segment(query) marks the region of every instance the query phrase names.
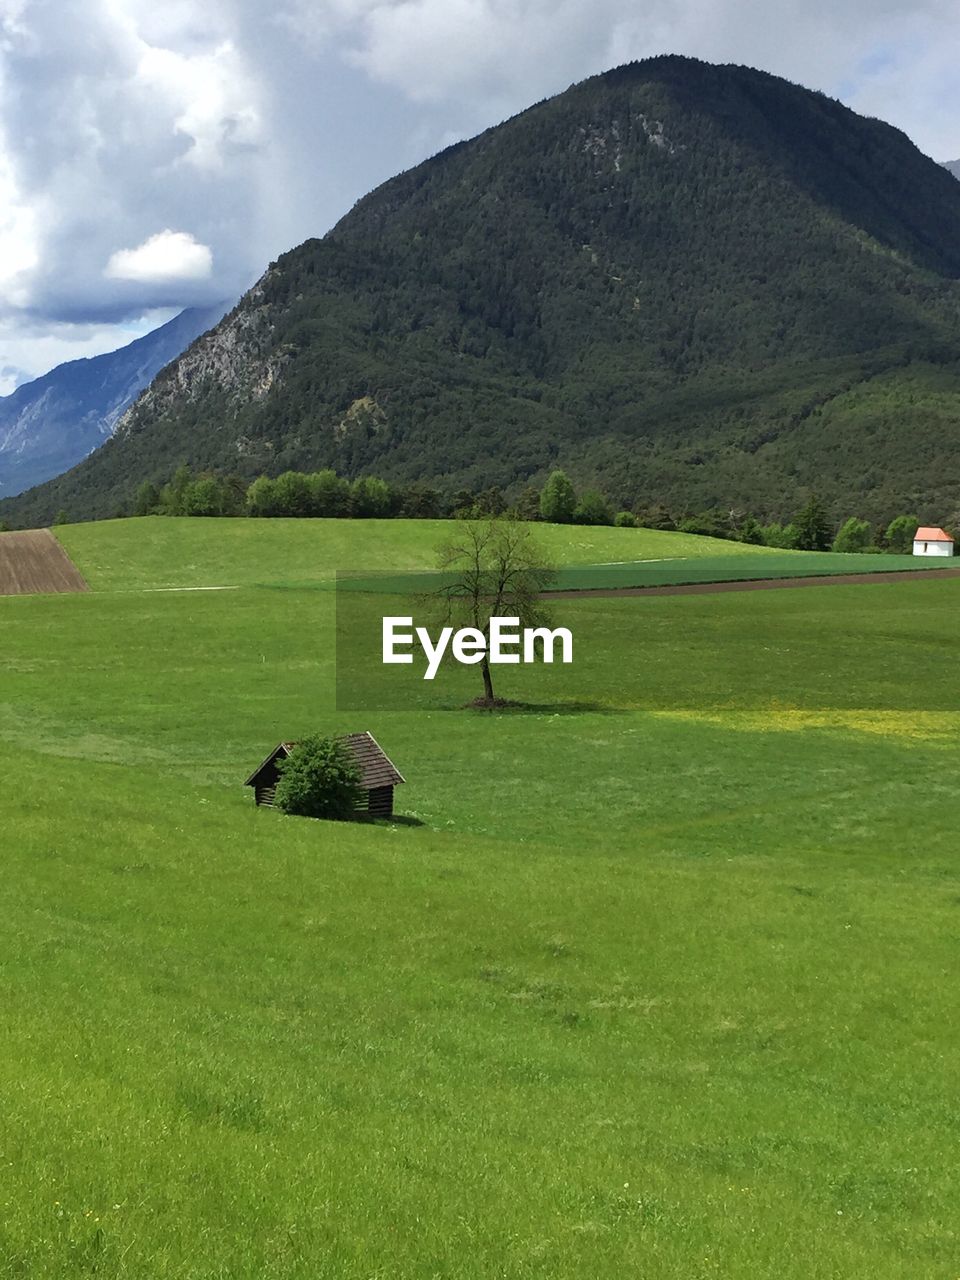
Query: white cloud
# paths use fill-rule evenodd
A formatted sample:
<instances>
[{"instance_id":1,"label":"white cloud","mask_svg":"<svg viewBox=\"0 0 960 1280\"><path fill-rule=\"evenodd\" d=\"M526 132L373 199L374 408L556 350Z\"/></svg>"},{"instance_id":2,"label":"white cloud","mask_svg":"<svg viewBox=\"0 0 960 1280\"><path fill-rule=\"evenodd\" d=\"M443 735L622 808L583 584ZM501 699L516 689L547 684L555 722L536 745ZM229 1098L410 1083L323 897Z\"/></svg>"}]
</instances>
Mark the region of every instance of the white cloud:
<instances>
[{"instance_id":1,"label":"white cloud","mask_svg":"<svg viewBox=\"0 0 960 1280\"><path fill-rule=\"evenodd\" d=\"M294 33L297 38L308 42L315 50L320 49L330 40L353 29L359 21L383 7L385 0L306 0L287 0L279 5L274 14L276 24Z\"/></svg>"},{"instance_id":2,"label":"white cloud","mask_svg":"<svg viewBox=\"0 0 960 1280\"><path fill-rule=\"evenodd\" d=\"M29 300L24 276L36 267L39 260L39 247L35 212L22 201L10 158L0 142L0 300L13 307L23 306Z\"/></svg>"},{"instance_id":3,"label":"white cloud","mask_svg":"<svg viewBox=\"0 0 960 1280\"><path fill-rule=\"evenodd\" d=\"M213 256L209 247L196 241L191 234L166 229L148 238L138 248L118 250L112 254L105 269L107 278L153 284L207 279L212 273Z\"/></svg>"},{"instance_id":4,"label":"white cloud","mask_svg":"<svg viewBox=\"0 0 960 1280\"><path fill-rule=\"evenodd\" d=\"M137 78L155 101L158 97L168 105L174 131L186 137L191 145L182 159L202 169L221 169L233 150L256 147L261 139L261 123L258 111L251 101L250 87L244 74L242 62L233 43L228 40L205 52L188 54L165 48L145 46L137 68Z\"/></svg>"},{"instance_id":5,"label":"white cloud","mask_svg":"<svg viewBox=\"0 0 960 1280\"><path fill-rule=\"evenodd\" d=\"M401 0L380 4L363 14L358 28L359 44L349 57L373 77L398 88L418 102L439 102L464 95L514 110L537 99L543 93L606 67L610 40L610 9L623 10L624 4L601 0L589 5L576 0Z\"/></svg>"}]
</instances>

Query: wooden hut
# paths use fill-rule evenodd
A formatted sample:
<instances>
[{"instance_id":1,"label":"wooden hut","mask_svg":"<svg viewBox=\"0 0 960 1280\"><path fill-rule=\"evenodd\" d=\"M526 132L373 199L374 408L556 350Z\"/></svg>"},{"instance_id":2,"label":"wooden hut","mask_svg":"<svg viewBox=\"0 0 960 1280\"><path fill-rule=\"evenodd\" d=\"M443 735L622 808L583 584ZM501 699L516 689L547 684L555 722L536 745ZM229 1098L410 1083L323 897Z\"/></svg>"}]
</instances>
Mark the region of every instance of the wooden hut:
<instances>
[{"instance_id":1,"label":"wooden hut","mask_svg":"<svg viewBox=\"0 0 960 1280\"><path fill-rule=\"evenodd\" d=\"M357 810L373 817L388 817L392 815L394 787L406 781L370 733L364 732L338 736L337 740L345 744L353 756L360 774L360 785L365 797ZM280 775L279 762L289 756L296 746L296 742L281 742L247 779L245 785L253 787L256 805L271 806L274 802L276 788Z\"/></svg>"}]
</instances>

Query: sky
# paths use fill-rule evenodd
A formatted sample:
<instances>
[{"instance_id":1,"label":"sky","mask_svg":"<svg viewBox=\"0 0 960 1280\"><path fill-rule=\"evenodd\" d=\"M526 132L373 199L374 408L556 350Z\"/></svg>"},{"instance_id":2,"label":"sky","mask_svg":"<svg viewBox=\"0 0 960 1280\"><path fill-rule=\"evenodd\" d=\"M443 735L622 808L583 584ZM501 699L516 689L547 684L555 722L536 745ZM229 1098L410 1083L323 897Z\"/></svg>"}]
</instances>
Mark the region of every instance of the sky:
<instances>
[{"instance_id":1,"label":"sky","mask_svg":"<svg viewBox=\"0 0 960 1280\"><path fill-rule=\"evenodd\" d=\"M668 52L753 65L840 98L855 110L894 123L937 161L960 158L960 13L955 0L567 0L63 0L0 0L0 395L63 361L116 349L187 307L238 297L279 254L311 236L323 235L368 189L433 154L590 75L630 60Z\"/></svg>"}]
</instances>

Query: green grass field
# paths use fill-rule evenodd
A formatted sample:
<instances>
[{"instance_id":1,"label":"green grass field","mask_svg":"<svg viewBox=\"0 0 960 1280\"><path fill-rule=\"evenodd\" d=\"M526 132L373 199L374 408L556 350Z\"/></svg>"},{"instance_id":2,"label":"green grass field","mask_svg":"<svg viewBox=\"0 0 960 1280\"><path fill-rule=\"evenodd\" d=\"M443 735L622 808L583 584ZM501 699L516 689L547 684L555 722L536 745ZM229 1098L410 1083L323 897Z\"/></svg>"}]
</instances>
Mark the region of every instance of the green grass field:
<instances>
[{"instance_id":1,"label":"green grass field","mask_svg":"<svg viewBox=\"0 0 960 1280\"><path fill-rule=\"evenodd\" d=\"M331 582L337 572L433 569L436 546L452 532L448 521L270 519L258 521L151 517L62 527L56 533L97 590L249 585L287 583L294 585ZM547 554L559 564L587 566L624 560L654 561L741 555L772 555L804 562L804 553L771 551L713 539L653 530L548 525L536 527L537 536Z\"/></svg>"},{"instance_id":2,"label":"green grass field","mask_svg":"<svg viewBox=\"0 0 960 1280\"><path fill-rule=\"evenodd\" d=\"M406 591L422 589L433 570L435 547L452 533L448 521L312 520L279 519L250 522L233 519L192 520L151 517L69 526L56 530L63 545L82 567L93 589L100 591L250 586L254 585L331 586L336 575L357 577L358 585ZM904 556L794 552L656 530L545 525L536 527L536 537L550 561L559 567L555 588L574 590L872 572L935 571L953 564Z\"/></svg>"},{"instance_id":3,"label":"green grass field","mask_svg":"<svg viewBox=\"0 0 960 1280\"><path fill-rule=\"evenodd\" d=\"M708 596L567 602L582 662L547 673L533 691L513 672L503 691L541 708L494 716L458 710L334 712L333 592L313 589L340 569L425 569L444 528L433 523L144 521L70 527L58 532L94 589L89 595L0 599L0 762L4 784L0 1026L0 1276L60 1280L91 1275L151 1280L600 1277L954 1280L958 1270L955 944L960 913L959 579ZM405 823L369 826L316 823L256 810L241 780L281 737L369 728L410 780L397 793ZM730 546L646 531L556 529L550 553L569 564L732 553ZM157 588L231 585L230 592L161 591Z\"/></svg>"}]
</instances>

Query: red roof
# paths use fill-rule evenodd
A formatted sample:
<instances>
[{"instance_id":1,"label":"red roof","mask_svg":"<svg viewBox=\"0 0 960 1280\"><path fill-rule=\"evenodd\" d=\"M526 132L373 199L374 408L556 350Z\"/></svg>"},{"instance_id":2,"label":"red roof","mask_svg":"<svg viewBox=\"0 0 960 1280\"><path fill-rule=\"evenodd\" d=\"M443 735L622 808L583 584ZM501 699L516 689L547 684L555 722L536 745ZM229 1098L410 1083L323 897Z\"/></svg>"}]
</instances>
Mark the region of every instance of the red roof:
<instances>
[{"instance_id":1,"label":"red roof","mask_svg":"<svg viewBox=\"0 0 960 1280\"><path fill-rule=\"evenodd\" d=\"M940 527L919 527L915 535L914 541L921 541L954 542L954 538Z\"/></svg>"}]
</instances>

